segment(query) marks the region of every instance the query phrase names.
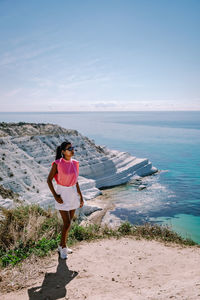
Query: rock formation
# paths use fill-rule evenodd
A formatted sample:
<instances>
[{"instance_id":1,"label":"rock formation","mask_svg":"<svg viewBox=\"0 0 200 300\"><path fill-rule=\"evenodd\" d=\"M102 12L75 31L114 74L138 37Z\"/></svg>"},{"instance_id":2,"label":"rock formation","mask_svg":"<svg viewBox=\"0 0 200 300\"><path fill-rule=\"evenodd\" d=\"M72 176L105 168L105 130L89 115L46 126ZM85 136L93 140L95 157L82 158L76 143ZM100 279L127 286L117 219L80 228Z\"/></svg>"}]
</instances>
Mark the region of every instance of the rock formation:
<instances>
[{"instance_id":1,"label":"rock formation","mask_svg":"<svg viewBox=\"0 0 200 300\"><path fill-rule=\"evenodd\" d=\"M0 205L6 207L12 207L16 202L37 203L45 208L54 204L54 199L49 190L46 181L52 162L55 158L55 153L56 147L64 141L69 140L75 147L75 154L74 158L78 160L80 164L79 184L85 200L91 199L102 193L100 188L113 186L126 183L135 175L144 176L157 172L157 170L147 158L137 158L126 152L122 152L108 149L104 146L95 145L94 141L84 136L75 130L66 129L54 124L32 123L3 123L0 123Z\"/></svg>"}]
</instances>

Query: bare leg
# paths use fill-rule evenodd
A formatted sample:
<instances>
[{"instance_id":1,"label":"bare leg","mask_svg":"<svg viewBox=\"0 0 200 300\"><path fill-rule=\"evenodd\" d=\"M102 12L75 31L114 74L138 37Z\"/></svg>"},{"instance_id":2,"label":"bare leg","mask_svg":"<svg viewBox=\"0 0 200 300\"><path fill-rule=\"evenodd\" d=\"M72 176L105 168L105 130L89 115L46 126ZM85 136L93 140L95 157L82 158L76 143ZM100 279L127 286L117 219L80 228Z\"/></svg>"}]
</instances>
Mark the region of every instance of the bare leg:
<instances>
[{"instance_id":1,"label":"bare leg","mask_svg":"<svg viewBox=\"0 0 200 300\"><path fill-rule=\"evenodd\" d=\"M74 210L70 210L69 212L70 214L70 218L72 222L75 212L75 208Z\"/></svg>"},{"instance_id":2,"label":"bare leg","mask_svg":"<svg viewBox=\"0 0 200 300\"><path fill-rule=\"evenodd\" d=\"M66 247L66 243L68 235L69 229L70 229L71 221L73 218L75 211L76 210L65 211L59 210L60 213L63 220L63 224L61 240L60 245L61 246L64 248Z\"/></svg>"}]
</instances>

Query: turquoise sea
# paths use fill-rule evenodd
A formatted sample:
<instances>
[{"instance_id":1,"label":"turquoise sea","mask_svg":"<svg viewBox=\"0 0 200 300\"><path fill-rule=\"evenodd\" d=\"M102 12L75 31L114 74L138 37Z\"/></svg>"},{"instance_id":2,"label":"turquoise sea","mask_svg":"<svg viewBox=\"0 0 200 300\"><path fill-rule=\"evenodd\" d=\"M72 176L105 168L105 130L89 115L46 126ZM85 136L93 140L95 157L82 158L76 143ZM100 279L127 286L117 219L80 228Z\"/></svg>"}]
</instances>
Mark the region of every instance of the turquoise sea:
<instances>
[{"instance_id":1,"label":"turquoise sea","mask_svg":"<svg viewBox=\"0 0 200 300\"><path fill-rule=\"evenodd\" d=\"M153 222L170 225L176 231L185 237L189 237L200 244L200 128L200 111L148 112L136 112L66 112L58 113L54 112L50 113L0 113L0 121L11 122L17 122L21 121L30 122L37 122L58 124L66 128L74 129L94 140L97 145L105 145L109 148L128 152L137 157L145 158L149 158L153 165L161 171L154 175L143 178L143 183L147 188L139 192L135 184L127 184L113 188L112 196L116 204L116 208L113 214L123 220L128 220L135 224L141 224L145 222Z\"/></svg>"}]
</instances>

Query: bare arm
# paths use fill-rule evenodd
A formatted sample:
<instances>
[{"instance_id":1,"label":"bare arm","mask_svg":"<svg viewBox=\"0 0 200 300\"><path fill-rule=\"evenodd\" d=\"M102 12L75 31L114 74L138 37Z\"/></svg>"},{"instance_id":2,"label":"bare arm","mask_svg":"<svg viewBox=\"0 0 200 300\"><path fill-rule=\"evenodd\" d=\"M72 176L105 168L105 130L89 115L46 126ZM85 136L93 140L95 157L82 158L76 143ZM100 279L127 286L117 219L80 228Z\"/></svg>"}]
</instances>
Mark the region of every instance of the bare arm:
<instances>
[{"instance_id":1,"label":"bare arm","mask_svg":"<svg viewBox=\"0 0 200 300\"><path fill-rule=\"evenodd\" d=\"M49 188L53 195L55 199L58 203L63 203L63 201L61 197L59 197L61 196L57 194L52 183L52 181L54 177L57 172L57 167L56 163L54 163L50 171L48 176L47 181Z\"/></svg>"},{"instance_id":2,"label":"bare arm","mask_svg":"<svg viewBox=\"0 0 200 300\"><path fill-rule=\"evenodd\" d=\"M80 206L81 208L84 204L83 198L79 185L78 181L76 184L78 194L80 195Z\"/></svg>"}]
</instances>

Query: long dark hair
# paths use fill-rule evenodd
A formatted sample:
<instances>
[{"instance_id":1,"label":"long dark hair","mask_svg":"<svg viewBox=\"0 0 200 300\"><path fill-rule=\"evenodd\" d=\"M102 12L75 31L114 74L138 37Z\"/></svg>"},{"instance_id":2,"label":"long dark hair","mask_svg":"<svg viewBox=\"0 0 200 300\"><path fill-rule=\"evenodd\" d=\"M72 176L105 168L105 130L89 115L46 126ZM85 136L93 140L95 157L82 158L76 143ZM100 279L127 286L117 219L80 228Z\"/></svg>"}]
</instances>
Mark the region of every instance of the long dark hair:
<instances>
[{"instance_id":1,"label":"long dark hair","mask_svg":"<svg viewBox=\"0 0 200 300\"><path fill-rule=\"evenodd\" d=\"M61 158L62 156L62 152L61 154L62 150L65 150L67 145L70 145L71 143L71 142L67 140L65 141L64 141L61 145L57 147L56 152L56 160Z\"/></svg>"}]
</instances>

